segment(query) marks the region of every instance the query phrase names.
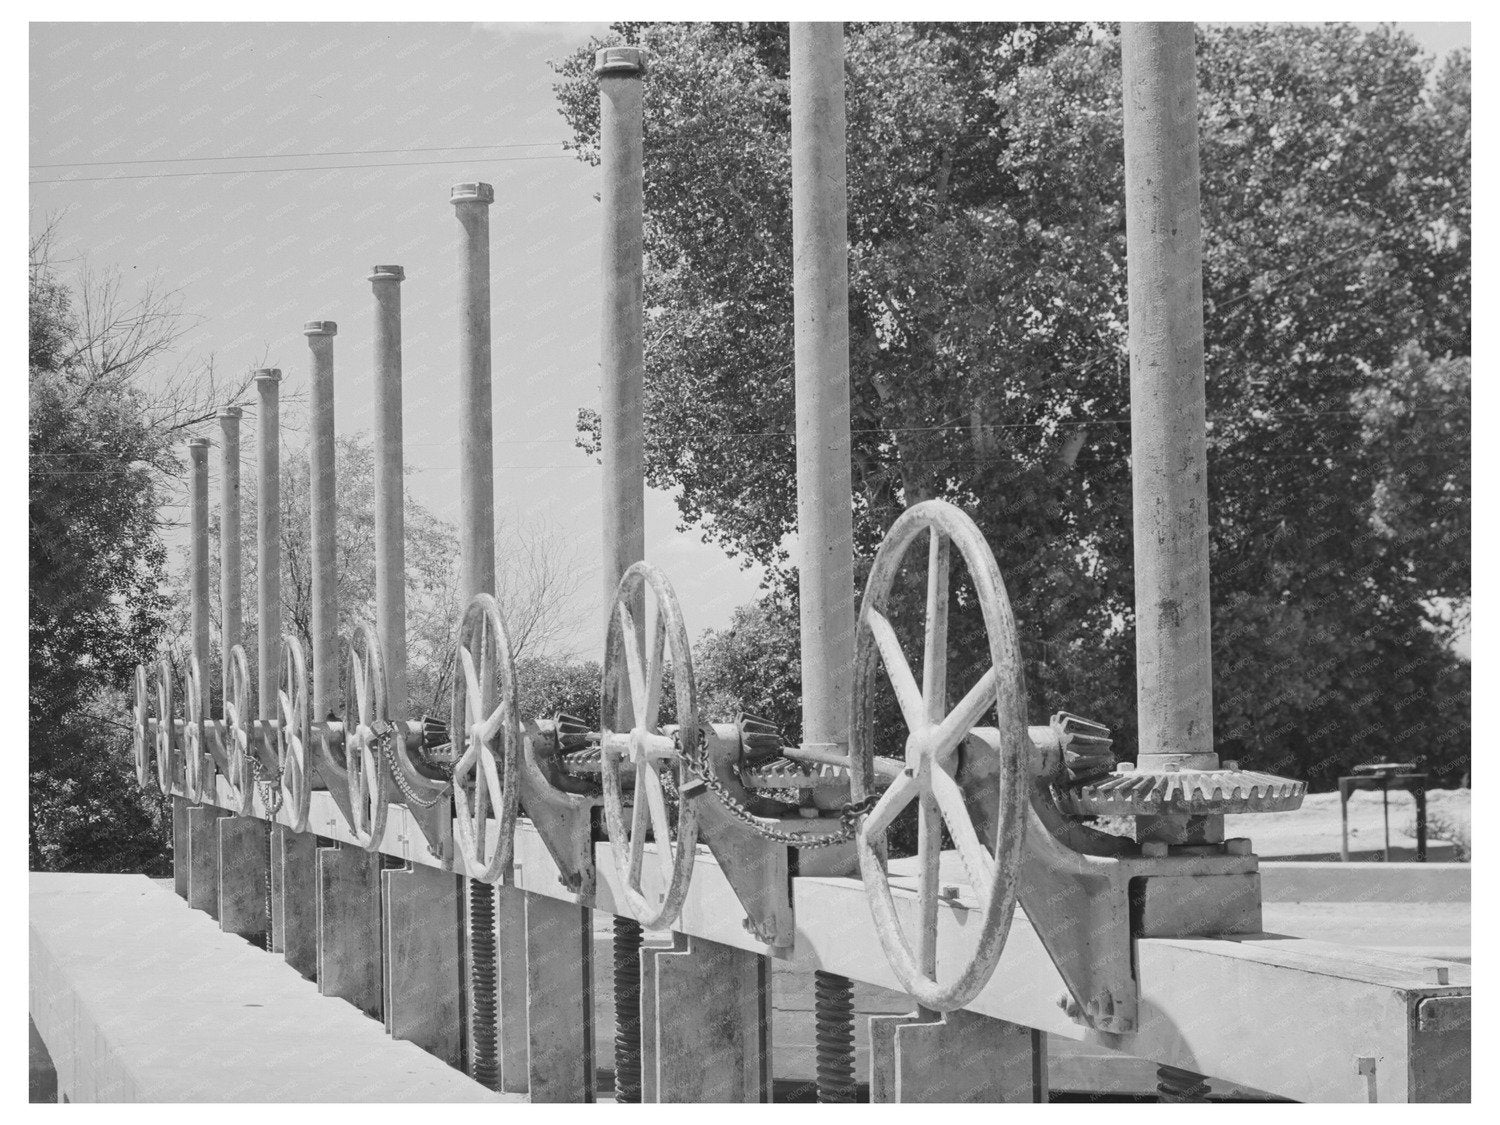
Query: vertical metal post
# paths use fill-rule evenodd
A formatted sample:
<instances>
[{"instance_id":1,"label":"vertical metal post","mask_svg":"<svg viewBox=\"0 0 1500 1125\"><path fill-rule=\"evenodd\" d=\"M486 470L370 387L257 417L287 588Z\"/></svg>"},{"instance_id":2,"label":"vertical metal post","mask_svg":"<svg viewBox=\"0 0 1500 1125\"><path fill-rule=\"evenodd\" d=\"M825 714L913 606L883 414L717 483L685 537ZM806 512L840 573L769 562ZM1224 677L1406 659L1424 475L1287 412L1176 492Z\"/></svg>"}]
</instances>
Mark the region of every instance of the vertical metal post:
<instances>
[{"instance_id":1,"label":"vertical metal post","mask_svg":"<svg viewBox=\"0 0 1500 1125\"><path fill-rule=\"evenodd\" d=\"M450 196L464 233L460 262L460 345L461 583L464 603L480 592L493 593L495 574L493 492L493 442L492 427L489 208L494 199L493 187L485 183L464 183L453 186Z\"/></svg>"},{"instance_id":2,"label":"vertical metal post","mask_svg":"<svg viewBox=\"0 0 1500 1125\"><path fill-rule=\"evenodd\" d=\"M623 572L644 557L643 275L643 91L646 51L631 47L609 47L596 52L595 69L600 95L603 227L602 238L602 400L601 427L603 461L604 603L607 613Z\"/></svg>"},{"instance_id":3,"label":"vertical metal post","mask_svg":"<svg viewBox=\"0 0 1500 1125\"><path fill-rule=\"evenodd\" d=\"M791 98L799 574L804 744L846 751L854 653L854 619L848 322L847 218L843 28L841 23L792 23L791 28Z\"/></svg>"},{"instance_id":4,"label":"vertical metal post","mask_svg":"<svg viewBox=\"0 0 1500 1125\"><path fill-rule=\"evenodd\" d=\"M495 584L491 354L489 207L494 201L493 186L479 181L454 185L449 196L464 234L460 252L460 391L461 591L465 604L478 593L493 593ZM469 1074L483 1083L519 1093L527 1090L524 962L504 980L496 980L506 968L496 954L496 889L488 884L469 879L465 882L468 998ZM515 891L501 905L500 929L507 948L524 947L524 896ZM508 983L515 998L510 1004L501 1003Z\"/></svg>"},{"instance_id":5,"label":"vertical metal post","mask_svg":"<svg viewBox=\"0 0 1500 1125\"><path fill-rule=\"evenodd\" d=\"M375 466L376 618L386 671L390 719L400 724L408 718L404 561L404 461L403 454L401 320L400 286L406 275L400 265L375 266L370 277L376 305L374 359L375 436Z\"/></svg>"},{"instance_id":6,"label":"vertical metal post","mask_svg":"<svg viewBox=\"0 0 1500 1125\"><path fill-rule=\"evenodd\" d=\"M338 330L334 321L310 321L304 327L311 354L311 442L310 481L312 700L314 721L321 721L333 710L338 690L336 528L334 378L333 340Z\"/></svg>"},{"instance_id":7,"label":"vertical metal post","mask_svg":"<svg viewBox=\"0 0 1500 1125\"><path fill-rule=\"evenodd\" d=\"M281 597L279 564L280 500L279 451L279 384L282 374L277 368L257 371L255 380L258 397L257 437L257 505L258 678L257 715L262 720L270 720L276 713L279 651L281 628Z\"/></svg>"},{"instance_id":8,"label":"vertical metal post","mask_svg":"<svg viewBox=\"0 0 1500 1125\"><path fill-rule=\"evenodd\" d=\"M221 459L220 539L221 657L222 685L228 685L230 652L242 639L242 581L240 479L240 422L242 412L240 406L228 406L219 411L222 447ZM208 685L205 681L205 709L208 702ZM206 664L202 670L205 680L210 675Z\"/></svg>"},{"instance_id":9,"label":"vertical metal post","mask_svg":"<svg viewBox=\"0 0 1500 1125\"><path fill-rule=\"evenodd\" d=\"M638 47L607 47L595 53L595 71L600 94L600 150L602 170L602 397L601 430L604 463L603 530L603 607L608 615L623 572L644 557L643 269L644 261L643 79L647 53ZM614 1050L615 1091L618 1103L641 1102L640 960L644 934L634 918L614 918L612 952L617 1028Z\"/></svg>"},{"instance_id":10,"label":"vertical metal post","mask_svg":"<svg viewBox=\"0 0 1500 1125\"><path fill-rule=\"evenodd\" d=\"M202 688L206 691L211 673L210 608L209 599L209 536L207 460L210 442L205 438L194 438L189 443L191 468L190 487L191 580L190 595L192 654L197 660L200 674L203 678Z\"/></svg>"},{"instance_id":11,"label":"vertical metal post","mask_svg":"<svg viewBox=\"0 0 1500 1125\"><path fill-rule=\"evenodd\" d=\"M1215 769L1220 765L1213 742L1200 192L1194 37L1191 23L1122 24L1125 179L1128 268L1139 764L1142 769ZM1157 818L1142 817L1137 838L1188 844L1222 839L1222 817L1197 818L1185 834Z\"/></svg>"},{"instance_id":12,"label":"vertical metal post","mask_svg":"<svg viewBox=\"0 0 1500 1125\"><path fill-rule=\"evenodd\" d=\"M848 274L845 89L842 23L791 23L790 52L796 423L803 743L847 754L854 656L854 598L848 318ZM830 973L820 976L815 996L818 1101L828 1104L852 1100L853 1007L845 1002L851 983Z\"/></svg>"}]
</instances>

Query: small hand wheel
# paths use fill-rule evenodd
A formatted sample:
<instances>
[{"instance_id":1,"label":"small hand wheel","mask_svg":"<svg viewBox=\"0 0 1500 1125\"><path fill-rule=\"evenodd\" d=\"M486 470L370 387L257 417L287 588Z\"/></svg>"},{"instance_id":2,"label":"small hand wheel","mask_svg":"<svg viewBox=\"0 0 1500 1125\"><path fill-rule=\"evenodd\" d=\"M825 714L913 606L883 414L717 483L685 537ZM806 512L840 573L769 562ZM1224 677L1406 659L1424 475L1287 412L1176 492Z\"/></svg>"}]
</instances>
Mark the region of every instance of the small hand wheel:
<instances>
[{"instance_id":1,"label":"small hand wheel","mask_svg":"<svg viewBox=\"0 0 1500 1125\"><path fill-rule=\"evenodd\" d=\"M306 832L312 786L307 751L311 740L309 682L302 645L296 635L284 634L281 643L278 689L278 723L274 734L276 753L282 788L282 807L286 813L286 823L295 832Z\"/></svg>"},{"instance_id":2,"label":"small hand wheel","mask_svg":"<svg viewBox=\"0 0 1500 1125\"><path fill-rule=\"evenodd\" d=\"M998 566L978 527L962 511L942 501L923 501L897 518L878 550L867 583L858 621L851 733L852 793L857 802L873 790L873 705L877 659L883 664L907 727L904 769L861 823L857 844L861 870L878 936L897 979L922 1006L938 1011L956 1010L974 998L993 973L1003 948L1014 910L1028 799L1025 766L1028 743L1023 672L1014 620ZM950 544L955 544L966 563L986 628L991 667L950 712L946 706ZM978 903L978 942L973 955L946 984L938 982L936 961L941 835L944 823L956 845ZM928 532L928 578L922 687L916 684L885 611L906 550L924 531ZM999 786L996 840L980 841L955 775L960 749L972 728L991 711L996 712L1001 756L991 777ZM916 953L899 923L886 868L888 830L896 815L913 800L919 801L918 938Z\"/></svg>"},{"instance_id":3,"label":"small hand wheel","mask_svg":"<svg viewBox=\"0 0 1500 1125\"><path fill-rule=\"evenodd\" d=\"M490 883L509 875L512 860L514 827L519 803L518 764L521 738L515 672L508 637L494 597L480 593L471 600L459 628L450 733L453 740L464 739L464 751L454 764L453 781L457 842L473 877ZM493 809L493 832L489 823Z\"/></svg>"},{"instance_id":4,"label":"small hand wheel","mask_svg":"<svg viewBox=\"0 0 1500 1125\"><path fill-rule=\"evenodd\" d=\"M250 745L251 726L255 721L252 699L248 658L242 645L235 645L230 652L224 702L225 714L223 733L230 769L228 779L233 795L236 811L243 815L250 815L253 809L254 783L255 778L253 756L255 752Z\"/></svg>"},{"instance_id":5,"label":"small hand wheel","mask_svg":"<svg viewBox=\"0 0 1500 1125\"><path fill-rule=\"evenodd\" d=\"M357 843L367 851L378 851L383 841L389 806L387 775L375 723L388 720L387 684L381 646L375 630L369 624L361 624L348 644L344 688L344 743L352 821L350 827Z\"/></svg>"},{"instance_id":6,"label":"small hand wheel","mask_svg":"<svg viewBox=\"0 0 1500 1125\"><path fill-rule=\"evenodd\" d=\"M621 577L610 616L602 681L601 714L604 809L625 907L648 929L666 928L679 914L691 875L697 842L697 814L692 800L678 799L675 847L659 769L673 773L680 793L686 765L676 746L696 748L699 728L690 646L677 598L665 576L653 566L638 561ZM661 733L657 723L664 676L664 644L671 647L679 729L676 740ZM662 890L649 898L641 883L648 814ZM621 773L628 757L634 773L633 811L627 831ZM648 631L645 616L647 588L655 596L656 628ZM647 636L653 637L650 659L645 659ZM621 685L625 686L627 699L621 699Z\"/></svg>"},{"instance_id":7,"label":"small hand wheel","mask_svg":"<svg viewBox=\"0 0 1500 1125\"><path fill-rule=\"evenodd\" d=\"M181 743L182 749L184 790L188 799L196 803L216 805L218 801L214 780L216 776L213 759L206 749L204 728L205 710L201 671L196 657L190 655L183 673L183 722ZM164 783L170 786L171 779L169 772ZM160 768L162 760L159 756L158 763Z\"/></svg>"},{"instance_id":8,"label":"small hand wheel","mask_svg":"<svg viewBox=\"0 0 1500 1125\"><path fill-rule=\"evenodd\" d=\"M138 784L143 788L147 787L151 773L150 762L154 732L150 728L151 718L150 709L151 703L146 670L144 664L138 664L135 669L134 684L135 703L133 712L132 745Z\"/></svg>"}]
</instances>

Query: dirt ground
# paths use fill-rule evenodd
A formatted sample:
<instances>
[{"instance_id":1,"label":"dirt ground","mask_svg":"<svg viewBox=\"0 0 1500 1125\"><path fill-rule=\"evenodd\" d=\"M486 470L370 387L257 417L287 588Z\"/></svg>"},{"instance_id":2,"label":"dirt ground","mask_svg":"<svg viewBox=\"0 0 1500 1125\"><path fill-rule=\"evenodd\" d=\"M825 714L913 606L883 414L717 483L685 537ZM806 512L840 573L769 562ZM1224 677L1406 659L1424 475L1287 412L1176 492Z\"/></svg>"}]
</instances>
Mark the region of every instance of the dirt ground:
<instances>
[{"instance_id":1,"label":"dirt ground","mask_svg":"<svg viewBox=\"0 0 1500 1125\"><path fill-rule=\"evenodd\" d=\"M1256 853L1266 859L1338 859L1340 855L1340 804L1337 792L1309 794L1296 812L1227 817L1226 835L1250 837ZM1385 815L1380 792L1359 791L1352 794L1348 806L1350 860L1379 861L1383 856ZM1469 789L1433 790L1428 793L1428 861L1451 861L1456 857L1452 843L1436 838L1434 821L1440 809L1468 824ZM1389 794L1390 860L1405 861L1416 859L1415 801L1411 793L1396 791Z\"/></svg>"}]
</instances>

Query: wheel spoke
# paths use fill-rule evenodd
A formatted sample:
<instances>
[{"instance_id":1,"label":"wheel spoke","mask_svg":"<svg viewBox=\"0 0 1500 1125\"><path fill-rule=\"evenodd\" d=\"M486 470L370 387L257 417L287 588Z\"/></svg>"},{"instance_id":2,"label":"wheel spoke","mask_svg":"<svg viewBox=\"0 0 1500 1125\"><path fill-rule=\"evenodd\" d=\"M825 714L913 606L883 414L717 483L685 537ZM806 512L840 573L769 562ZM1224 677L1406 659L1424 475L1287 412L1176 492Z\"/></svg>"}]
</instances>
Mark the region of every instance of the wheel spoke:
<instances>
[{"instance_id":1,"label":"wheel spoke","mask_svg":"<svg viewBox=\"0 0 1500 1125\"><path fill-rule=\"evenodd\" d=\"M643 757L635 763L635 783L633 792L632 819L630 834L630 884L638 886L639 882L647 824L648 804L645 795L644 773L649 772L652 768L648 760Z\"/></svg>"},{"instance_id":2,"label":"wheel spoke","mask_svg":"<svg viewBox=\"0 0 1500 1125\"><path fill-rule=\"evenodd\" d=\"M641 662L642 657L640 640L634 620L628 608L622 603L617 608L623 630L622 643L624 648L633 714L632 727L650 724L644 714L648 693Z\"/></svg>"},{"instance_id":3,"label":"wheel spoke","mask_svg":"<svg viewBox=\"0 0 1500 1125\"><path fill-rule=\"evenodd\" d=\"M994 860L978 838L956 781L942 768L935 765L931 771L932 794L958 850L970 882L971 888L979 900L981 911L987 911L994 880Z\"/></svg>"},{"instance_id":4,"label":"wheel spoke","mask_svg":"<svg viewBox=\"0 0 1500 1125\"><path fill-rule=\"evenodd\" d=\"M946 708L949 577L950 562L948 541L935 526L930 532L927 603L922 690L927 722L936 723L941 719Z\"/></svg>"},{"instance_id":5,"label":"wheel spoke","mask_svg":"<svg viewBox=\"0 0 1500 1125\"><path fill-rule=\"evenodd\" d=\"M646 692L645 716L641 724L652 730L656 730L660 711L660 700L663 687L664 669L665 628L661 615L658 612L652 640L653 644L651 656L647 665L645 682Z\"/></svg>"},{"instance_id":6,"label":"wheel spoke","mask_svg":"<svg viewBox=\"0 0 1500 1125\"><path fill-rule=\"evenodd\" d=\"M909 730L918 731L927 725L922 698L893 629L888 620L878 610L868 609L867 620Z\"/></svg>"},{"instance_id":7,"label":"wheel spoke","mask_svg":"<svg viewBox=\"0 0 1500 1125\"><path fill-rule=\"evenodd\" d=\"M991 668L940 723L934 735L932 751L935 757L941 758L962 742L986 714L996 706L996 691L995 670Z\"/></svg>"},{"instance_id":8,"label":"wheel spoke","mask_svg":"<svg viewBox=\"0 0 1500 1125\"><path fill-rule=\"evenodd\" d=\"M474 834L476 854L483 860L485 852L485 841L488 818L489 798L489 786L484 775L492 760L490 755L482 749L478 756L478 767L475 772L473 815Z\"/></svg>"},{"instance_id":9,"label":"wheel spoke","mask_svg":"<svg viewBox=\"0 0 1500 1125\"><path fill-rule=\"evenodd\" d=\"M479 713L482 703L482 693L479 676L475 666L471 652L467 646L459 645L459 653L467 691L466 700L466 717L471 723Z\"/></svg>"},{"instance_id":10,"label":"wheel spoke","mask_svg":"<svg viewBox=\"0 0 1500 1125\"><path fill-rule=\"evenodd\" d=\"M365 672L364 663L357 652L351 652L351 660L356 700L356 712L361 722L368 721L366 694Z\"/></svg>"},{"instance_id":11,"label":"wheel spoke","mask_svg":"<svg viewBox=\"0 0 1500 1125\"><path fill-rule=\"evenodd\" d=\"M931 979L935 979L940 866L942 818L937 803L930 794L925 793L920 797L918 843L919 867L918 901L920 914L919 965L921 972Z\"/></svg>"},{"instance_id":12,"label":"wheel spoke","mask_svg":"<svg viewBox=\"0 0 1500 1125\"><path fill-rule=\"evenodd\" d=\"M509 710L509 702L502 702L490 715L481 726L481 736L487 742L492 741L504 726Z\"/></svg>"},{"instance_id":13,"label":"wheel spoke","mask_svg":"<svg viewBox=\"0 0 1500 1125\"><path fill-rule=\"evenodd\" d=\"M869 814L864 824L864 829L867 836L876 836L886 831L893 820L919 792L920 787L914 775L903 772L890 785Z\"/></svg>"},{"instance_id":14,"label":"wheel spoke","mask_svg":"<svg viewBox=\"0 0 1500 1125\"><path fill-rule=\"evenodd\" d=\"M653 831L658 851L658 862L665 881L670 883L670 874L676 863L671 841L670 829L661 782L654 765L649 765L644 775L647 786L647 795Z\"/></svg>"}]
</instances>

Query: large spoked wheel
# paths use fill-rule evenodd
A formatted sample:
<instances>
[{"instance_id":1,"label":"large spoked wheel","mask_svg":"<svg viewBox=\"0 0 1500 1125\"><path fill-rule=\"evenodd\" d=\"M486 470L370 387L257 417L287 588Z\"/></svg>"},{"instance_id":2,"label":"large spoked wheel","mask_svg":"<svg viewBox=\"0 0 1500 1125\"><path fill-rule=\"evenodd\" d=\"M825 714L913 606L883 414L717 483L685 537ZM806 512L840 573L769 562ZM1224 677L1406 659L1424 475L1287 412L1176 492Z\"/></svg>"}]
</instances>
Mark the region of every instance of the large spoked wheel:
<instances>
[{"instance_id":1,"label":"large spoked wheel","mask_svg":"<svg viewBox=\"0 0 1500 1125\"><path fill-rule=\"evenodd\" d=\"M1014 620L998 566L978 527L961 510L942 501L925 501L906 511L894 524L875 555L858 620L851 739L853 797L859 801L873 790L873 704L878 664L883 665L907 727L904 772L887 789L861 824L856 842L862 874L879 939L898 980L919 1003L938 1012L956 1010L974 998L993 973L1007 937L1014 910L1028 799L1025 778L1027 734L1023 672ZM950 545L956 546L969 571L986 628L991 668L951 711L946 708ZM944 823L956 846L978 904L978 943L969 960L940 983L937 968L939 857ZM960 749L971 729L992 712L998 721L1000 758L992 775L999 785L996 839L980 840L956 778ZM904 554L925 531L928 545L928 576L922 685L917 685L887 615L888 603ZM918 934L915 948L900 925L887 871L887 832L898 813L914 800L918 802Z\"/></svg>"},{"instance_id":2,"label":"large spoked wheel","mask_svg":"<svg viewBox=\"0 0 1500 1125\"><path fill-rule=\"evenodd\" d=\"M212 758L207 752L204 727L205 711L201 671L196 657L189 656L183 679L183 722L181 743L183 763L183 781L187 797L197 803L217 804L217 795L214 786L215 771ZM169 763L161 779L164 786L170 788L172 778ZM163 759L158 757L158 767L162 767Z\"/></svg>"},{"instance_id":3,"label":"large spoked wheel","mask_svg":"<svg viewBox=\"0 0 1500 1125\"><path fill-rule=\"evenodd\" d=\"M514 827L519 804L519 773L520 732L516 678L508 636L495 599L487 593L473 597L460 625L450 731L455 739L464 737L464 751L454 765L453 784L457 843L474 877L492 883L507 875L512 863Z\"/></svg>"},{"instance_id":4,"label":"large spoked wheel","mask_svg":"<svg viewBox=\"0 0 1500 1125\"><path fill-rule=\"evenodd\" d=\"M148 787L151 771L152 733L150 729L151 713L151 702L147 674L144 664L137 664L134 677L133 750L138 784L143 788Z\"/></svg>"},{"instance_id":5,"label":"large spoked wheel","mask_svg":"<svg viewBox=\"0 0 1500 1125\"><path fill-rule=\"evenodd\" d=\"M148 687L145 667L137 667L136 689L138 710L145 703L144 721L138 720L138 736L142 739L137 758L138 779L144 787L147 783L146 776L149 771L149 757L153 750L156 758L157 784L163 794L170 794L172 783L174 717L173 671L169 658L163 657L157 661Z\"/></svg>"},{"instance_id":6,"label":"large spoked wheel","mask_svg":"<svg viewBox=\"0 0 1500 1125\"><path fill-rule=\"evenodd\" d=\"M303 648L297 636L287 634L282 636L278 688L278 722L274 737L282 790L282 807L286 813L288 826L295 832L306 832L312 784L307 754L311 740L309 682Z\"/></svg>"},{"instance_id":7,"label":"large spoked wheel","mask_svg":"<svg viewBox=\"0 0 1500 1125\"><path fill-rule=\"evenodd\" d=\"M254 773L253 750L251 746L251 725L254 719L248 658L243 646L235 644L230 653L225 690L225 716L223 736L230 765L229 783L233 792L236 811L247 816L253 811Z\"/></svg>"},{"instance_id":8,"label":"large spoked wheel","mask_svg":"<svg viewBox=\"0 0 1500 1125\"><path fill-rule=\"evenodd\" d=\"M388 718L387 685L382 651L376 631L369 624L361 624L348 645L345 668L344 707L345 754L352 821L350 826L357 843L367 851L378 851L383 840L389 807L388 774L384 767L375 724Z\"/></svg>"},{"instance_id":9,"label":"large spoked wheel","mask_svg":"<svg viewBox=\"0 0 1500 1125\"><path fill-rule=\"evenodd\" d=\"M676 747L696 748L699 727L689 641L676 596L664 574L642 561L627 570L618 586L609 621L602 687L602 768L606 822L625 905L646 929L664 928L677 918L691 877L697 841L697 816L692 800L678 799L676 825L669 820L660 770L671 772L680 791L687 766ZM677 740L662 734L656 722L664 683L664 646L671 646L678 724ZM657 891L649 895L643 885L643 866L648 819L656 847ZM625 821L622 775L628 761L634 775L633 808L629 825ZM655 629L648 629L649 601L655 603ZM648 636L651 640L650 657L646 658Z\"/></svg>"}]
</instances>

